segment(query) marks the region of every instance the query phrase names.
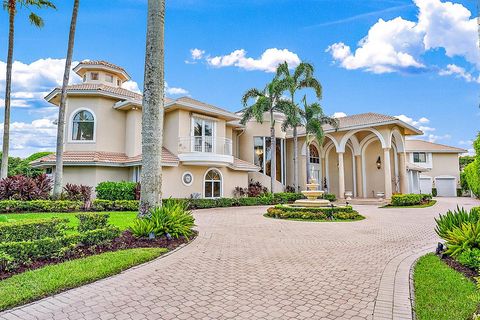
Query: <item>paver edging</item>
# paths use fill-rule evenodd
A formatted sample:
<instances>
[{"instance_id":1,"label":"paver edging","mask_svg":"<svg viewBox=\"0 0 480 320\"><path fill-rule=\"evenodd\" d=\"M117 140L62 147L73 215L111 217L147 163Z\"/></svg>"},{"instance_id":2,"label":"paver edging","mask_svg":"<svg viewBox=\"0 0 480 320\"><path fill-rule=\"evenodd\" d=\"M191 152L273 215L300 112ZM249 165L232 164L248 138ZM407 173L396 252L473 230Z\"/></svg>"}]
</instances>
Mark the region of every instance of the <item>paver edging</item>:
<instances>
[{"instance_id":1,"label":"paver edging","mask_svg":"<svg viewBox=\"0 0 480 320\"><path fill-rule=\"evenodd\" d=\"M112 278L148 265L153 263L159 260L167 257L194 242L198 238L199 234L198 232L197 235L190 242L184 243L180 245L174 249L154 259L138 265L132 267L124 270L119 273L82 285L78 287L71 288L63 291L58 292L52 295L46 296L37 300L32 301L28 303L17 306L13 308L4 310L0 312L0 315L5 315L15 311L34 304L45 299L49 299L54 298L69 291L77 289L97 283L106 281Z\"/></svg>"},{"instance_id":2,"label":"paver edging","mask_svg":"<svg viewBox=\"0 0 480 320\"><path fill-rule=\"evenodd\" d=\"M400 319L410 320L414 318L412 302L412 289L410 281L411 273L412 268L420 257L434 250L433 246L429 245L418 249L405 252L392 258L386 265L382 274L374 307L373 316L373 320ZM404 274L408 269L408 273Z\"/></svg>"}]
</instances>

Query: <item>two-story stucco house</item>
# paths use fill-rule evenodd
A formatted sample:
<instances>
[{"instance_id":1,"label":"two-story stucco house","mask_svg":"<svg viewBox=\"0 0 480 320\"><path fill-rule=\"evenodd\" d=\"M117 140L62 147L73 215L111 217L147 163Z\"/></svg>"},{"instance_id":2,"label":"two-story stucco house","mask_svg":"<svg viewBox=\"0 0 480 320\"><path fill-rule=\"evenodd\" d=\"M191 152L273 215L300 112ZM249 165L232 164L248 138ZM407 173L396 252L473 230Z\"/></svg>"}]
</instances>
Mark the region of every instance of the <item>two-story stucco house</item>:
<instances>
[{"instance_id":1,"label":"two-story stucco house","mask_svg":"<svg viewBox=\"0 0 480 320\"><path fill-rule=\"evenodd\" d=\"M277 139L276 150L271 150L269 117L265 116L263 123L252 120L243 125L239 122L242 115L187 97L165 100L165 107L163 149L162 156L163 180L162 191L166 197L188 197L195 195L207 198L232 196L235 187L247 187L251 178L269 187L271 157L275 156L277 163L275 193L293 185L293 144L291 132L281 130L283 114L275 114ZM67 117L64 162L64 182L95 186L101 181L139 181L141 169L141 118L142 98L140 94L122 88L122 84L131 78L123 68L104 61L83 61L73 69L83 79L83 83L69 86L67 92ZM412 158L411 142L405 138L422 134L420 130L392 116L370 113L366 113L339 118L339 129L325 127L326 138L322 146L315 142L310 146L311 175L321 182L322 189L335 194L341 199L353 197L360 198L390 197L394 193L420 192L420 180L430 168L425 168ZM306 151L304 130L299 127L299 182L303 189L306 183ZM438 167L434 162L434 178L438 187L440 176L454 176L458 180L458 162L454 170L448 162L439 161ZM55 170L55 157L51 155L34 161L32 165L51 172ZM58 87L46 96L46 100L55 105L59 105L60 91Z\"/></svg>"}]
</instances>

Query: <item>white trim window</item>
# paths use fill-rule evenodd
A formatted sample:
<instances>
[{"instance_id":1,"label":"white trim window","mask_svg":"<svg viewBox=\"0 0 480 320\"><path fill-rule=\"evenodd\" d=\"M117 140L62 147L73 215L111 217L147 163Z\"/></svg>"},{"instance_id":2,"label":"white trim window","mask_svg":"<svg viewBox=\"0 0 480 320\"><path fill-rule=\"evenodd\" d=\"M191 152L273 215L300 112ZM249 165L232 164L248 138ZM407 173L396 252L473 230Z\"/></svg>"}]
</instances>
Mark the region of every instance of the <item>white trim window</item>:
<instances>
[{"instance_id":1,"label":"white trim window","mask_svg":"<svg viewBox=\"0 0 480 320\"><path fill-rule=\"evenodd\" d=\"M83 110L77 111L72 118L72 133L71 137L72 141L94 141L95 135L95 118L92 112L84 109Z\"/></svg>"},{"instance_id":2,"label":"white trim window","mask_svg":"<svg viewBox=\"0 0 480 320\"><path fill-rule=\"evenodd\" d=\"M192 151L197 152L215 152L215 121L201 118L197 117L192 117L192 129L191 131L193 139Z\"/></svg>"},{"instance_id":3,"label":"white trim window","mask_svg":"<svg viewBox=\"0 0 480 320\"><path fill-rule=\"evenodd\" d=\"M221 172L217 169L212 168L212 169L207 170L207 171L204 178L204 198L218 198L222 197L223 191L223 180Z\"/></svg>"},{"instance_id":4,"label":"white trim window","mask_svg":"<svg viewBox=\"0 0 480 320\"><path fill-rule=\"evenodd\" d=\"M416 163L427 163L427 154L424 152L414 152L413 155L413 162Z\"/></svg>"},{"instance_id":5,"label":"white trim window","mask_svg":"<svg viewBox=\"0 0 480 320\"><path fill-rule=\"evenodd\" d=\"M134 166L132 172L132 181L135 182L140 182L141 180L141 166Z\"/></svg>"},{"instance_id":6,"label":"white trim window","mask_svg":"<svg viewBox=\"0 0 480 320\"><path fill-rule=\"evenodd\" d=\"M272 155L271 146L271 137L254 137L254 148L253 152L254 164L261 168L260 172L270 177L271 171L271 159ZM285 139L277 138L276 141L276 150L275 154L276 158L276 180L282 182L280 183L285 184L286 167L285 154Z\"/></svg>"}]
</instances>

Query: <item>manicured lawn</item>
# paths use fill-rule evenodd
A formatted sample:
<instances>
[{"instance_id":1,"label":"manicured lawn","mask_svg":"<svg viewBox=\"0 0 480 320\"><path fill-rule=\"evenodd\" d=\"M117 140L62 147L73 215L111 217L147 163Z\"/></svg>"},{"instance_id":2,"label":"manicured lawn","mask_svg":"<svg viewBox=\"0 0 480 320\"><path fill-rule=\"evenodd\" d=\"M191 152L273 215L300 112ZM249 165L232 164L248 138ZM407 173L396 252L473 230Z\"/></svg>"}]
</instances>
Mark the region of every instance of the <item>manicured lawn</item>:
<instances>
[{"instance_id":1,"label":"manicured lawn","mask_svg":"<svg viewBox=\"0 0 480 320\"><path fill-rule=\"evenodd\" d=\"M68 218L70 221L69 226L74 227L78 226L78 220L75 216L76 213L21 213L17 214L0 214L1 216L5 216L9 219L15 220L36 219L41 219L57 217L62 218ZM123 212L118 211L114 212L104 212L110 215L109 222L122 230L126 229L131 225L137 214L137 212Z\"/></svg>"},{"instance_id":2,"label":"manicured lawn","mask_svg":"<svg viewBox=\"0 0 480 320\"><path fill-rule=\"evenodd\" d=\"M418 320L465 320L469 319L475 311L479 302L478 295L475 284L456 271L451 268L444 263L435 255L429 254L419 259L414 269L415 303L415 309Z\"/></svg>"},{"instance_id":3,"label":"manicured lawn","mask_svg":"<svg viewBox=\"0 0 480 320\"><path fill-rule=\"evenodd\" d=\"M162 248L140 248L109 252L80 259L73 260L18 274L0 282L0 310L2 310L30 302L69 289L74 288L119 273L124 270L156 258L169 250Z\"/></svg>"},{"instance_id":4,"label":"manicured lawn","mask_svg":"<svg viewBox=\"0 0 480 320\"><path fill-rule=\"evenodd\" d=\"M388 205L381 207L384 208L425 208L434 206L437 202L436 200L432 200L427 203L419 205L407 206L398 206Z\"/></svg>"}]
</instances>

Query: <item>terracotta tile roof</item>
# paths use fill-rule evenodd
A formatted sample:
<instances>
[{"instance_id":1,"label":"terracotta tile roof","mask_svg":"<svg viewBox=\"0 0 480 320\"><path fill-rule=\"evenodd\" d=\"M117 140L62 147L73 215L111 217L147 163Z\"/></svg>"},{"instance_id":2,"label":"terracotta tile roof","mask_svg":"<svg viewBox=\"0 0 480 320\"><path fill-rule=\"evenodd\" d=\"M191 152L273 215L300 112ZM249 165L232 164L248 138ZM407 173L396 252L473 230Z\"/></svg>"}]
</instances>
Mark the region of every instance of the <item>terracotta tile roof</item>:
<instances>
[{"instance_id":1,"label":"terracotta tile roof","mask_svg":"<svg viewBox=\"0 0 480 320\"><path fill-rule=\"evenodd\" d=\"M103 84L81 83L83 84L69 85L67 89L69 91L102 91L113 94L121 96L125 98L130 98L135 100L142 101L142 95L140 94L123 88L110 86ZM56 88L55 90L60 90L60 88Z\"/></svg>"},{"instance_id":2,"label":"terracotta tile roof","mask_svg":"<svg viewBox=\"0 0 480 320\"><path fill-rule=\"evenodd\" d=\"M230 168L234 170L245 171L259 171L260 169L259 167L249 162L236 158L234 158L234 160L233 164L229 166Z\"/></svg>"},{"instance_id":3,"label":"terracotta tile roof","mask_svg":"<svg viewBox=\"0 0 480 320\"><path fill-rule=\"evenodd\" d=\"M406 152L421 151L433 152L446 153L464 153L468 150L451 146L434 143L422 140L405 140L406 148Z\"/></svg>"},{"instance_id":4,"label":"terracotta tile roof","mask_svg":"<svg viewBox=\"0 0 480 320\"><path fill-rule=\"evenodd\" d=\"M402 121L397 118L392 116L375 113L369 112L371 113L365 113L353 115L337 118L338 122L338 130L343 130L359 126L367 126L380 125L384 123L388 123ZM305 128L301 126L298 130L298 135L305 135ZM330 131L335 129L332 126L328 125L324 125L323 127L325 131Z\"/></svg>"},{"instance_id":5,"label":"terracotta tile roof","mask_svg":"<svg viewBox=\"0 0 480 320\"><path fill-rule=\"evenodd\" d=\"M64 152L64 162L66 165L83 164L83 163L104 164L126 165L141 162L142 158L141 155L130 157L123 153L107 152L95 151L91 152L71 151ZM178 165L179 159L167 149L163 147L162 154L162 163L167 165ZM55 164L55 154L51 154L31 162L32 165L36 166L40 166L43 164Z\"/></svg>"},{"instance_id":6,"label":"terracotta tile roof","mask_svg":"<svg viewBox=\"0 0 480 320\"><path fill-rule=\"evenodd\" d=\"M99 65L107 67L121 71L126 73L125 69L119 66L103 60L84 60L79 63L80 66L80 64L87 65Z\"/></svg>"}]
</instances>

